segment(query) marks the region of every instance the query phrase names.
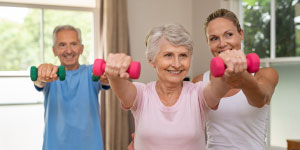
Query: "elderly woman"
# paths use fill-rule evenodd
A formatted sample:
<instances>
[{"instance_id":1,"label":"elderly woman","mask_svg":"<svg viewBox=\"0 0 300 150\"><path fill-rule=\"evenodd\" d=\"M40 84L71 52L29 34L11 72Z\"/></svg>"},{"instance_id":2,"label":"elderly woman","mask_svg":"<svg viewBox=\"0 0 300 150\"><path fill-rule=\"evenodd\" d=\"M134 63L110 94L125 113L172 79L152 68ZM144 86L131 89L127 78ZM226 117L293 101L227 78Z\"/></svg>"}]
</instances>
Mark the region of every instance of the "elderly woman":
<instances>
[{"instance_id":1,"label":"elderly woman","mask_svg":"<svg viewBox=\"0 0 300 150\"><path fill-rule=\"evenodd\" d=\"M106 61L106 67L105 72L111 85L111 88L119 99L123 107L131 110L135 119L135 138L134 147L138 150L190 150L205 149L205 137L204 122L208 110L216 107L221 99L230 88L230 87L225 81L226 78L240 73L246 71L246 61L241 61L238 63L224 62L236 70L227 69L225 75L221 78L214 78L208 82L199 82L195 83L183 81L189 71L193 49L192 42L190 35L181 25L174 24L170 24L153 28L146 37L146 42L147 48L146 53L149 63L155 70L157 74L157 80L147 84L127 81L129 76L126 72L131 62L131 57L124 54L109 54ZM243 53L237 54L243 56Z\"/></svg>"}]
</instances>

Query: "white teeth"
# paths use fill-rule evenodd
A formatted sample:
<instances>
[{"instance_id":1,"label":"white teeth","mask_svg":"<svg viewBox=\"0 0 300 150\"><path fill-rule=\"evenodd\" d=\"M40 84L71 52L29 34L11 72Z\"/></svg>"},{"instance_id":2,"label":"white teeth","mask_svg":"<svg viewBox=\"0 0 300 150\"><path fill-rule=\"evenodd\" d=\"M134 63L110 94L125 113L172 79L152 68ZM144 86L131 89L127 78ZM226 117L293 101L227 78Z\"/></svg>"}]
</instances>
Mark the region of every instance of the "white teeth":
<instances>
[{"instance_id":1,"label":"white teeth","mask_svg":"<svg viewBox=\"0 0 300 150\"><path fill-rule=\"evenodd\" d=\"M181 71L168 71L173 74L177 74L181 73Z\"/></svg>"},{"instance_id":2,"label":"white teeth","mask_svg":"<svg viewBox=\"0 0 300 150\"><path fill-rule=\"evenodd\" d=\"M73 56L71 55L68 55L64 57L68 58L73 58Z\"/></svg>"}]
</instances>

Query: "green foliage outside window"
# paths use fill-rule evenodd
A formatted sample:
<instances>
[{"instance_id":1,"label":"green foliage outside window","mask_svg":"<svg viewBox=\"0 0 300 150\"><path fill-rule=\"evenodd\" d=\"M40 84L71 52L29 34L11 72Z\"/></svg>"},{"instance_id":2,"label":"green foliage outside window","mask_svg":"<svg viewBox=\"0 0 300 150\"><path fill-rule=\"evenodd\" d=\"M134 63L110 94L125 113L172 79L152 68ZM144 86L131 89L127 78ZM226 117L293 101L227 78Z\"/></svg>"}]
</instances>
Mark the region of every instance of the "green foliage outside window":
<instances>
[{"instance_id":1,"label":"green foliage outside window","mask_svg":"<svg viewBox=\"0 0 300 150\"><path fill-rule=\"evenodd\" d=\"M44 10L44 54L42 53L41 46L41 35L40 31L41 19L41 9L28 9L27 14L23 19L24 20L14 21L12 17L12 19L5 19L0 17L0 44L1 42L0 51L0 71L18 71L27 70L33 65L37 66L42 63L42 55L44 55L45 63L52 63L56 65L60 65L57 57L54 57L52 50L52 46L53 42L52 37L52 33L55 26L60 25L69 24L81 29L82 34L82 38L84 46L84 52L79 61L82 64L88 64L89 54L93 47L91 44L92 36L92 12L72 11L48 10ZM14 10L19 10L15 8Z\"/></svg>"},{"instance_id":2,"label":"green foliage outside window","mask_svg":"<svg viewBox=\"0 0 300 150\"><path fill-rule=\"evenodd\" d=\"M269 0L243 0L243 11L244 21L243 25L244 33L244 47L245 53L249 53L254 52L258 54L261 58L269 57L270 55L270 5Z\"/></svg>"},{"instance_id":3,"label":"green foliage outside window","mask_svg":"<svg viewBox=\"0 0 300 150\"><path fill-rule=\"evenodd\" d=\"M271 43L270 34L270 21L271 17L270 12L270 0L243 0L243 22L244 20L243 26L245 34L244 37L244 45L245 53L255 52L262 58L270 58L270 41ZM300 56L300 20L298 23L295 18L300 15L300 9L295 6L299 5L298 0L275 0L276 24L275 22L276 30L276 41L275 45L276 53L276 57L289 57Z\"/></svg>"}]
</instances>

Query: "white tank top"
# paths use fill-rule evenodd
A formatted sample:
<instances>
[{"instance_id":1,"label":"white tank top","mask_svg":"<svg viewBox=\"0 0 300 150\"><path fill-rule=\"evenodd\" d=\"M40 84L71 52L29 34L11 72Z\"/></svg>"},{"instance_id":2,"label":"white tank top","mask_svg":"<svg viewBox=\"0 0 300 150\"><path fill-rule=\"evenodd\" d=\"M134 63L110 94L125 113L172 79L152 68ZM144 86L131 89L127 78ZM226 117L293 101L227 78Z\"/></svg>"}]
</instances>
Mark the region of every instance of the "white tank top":
<instances>
[{"instance_id":1,"label":"white tank top","mask_svg":"<svg viewBox=\"0 0 300 150\"><path fill-rule=\"evenodd\" d=\"M260 108L254 107L249 104L242 90L236 94L230 97L222 98L219 104L218 109L214 111L212 110L208 112L208 118L206 122L207 140L207 150L266 150L266 137L267 133L268 121L269 105L265 105L264 107ZM203 75L203 81L209 81L209 71Z\"/></svg>"}]
</instances>

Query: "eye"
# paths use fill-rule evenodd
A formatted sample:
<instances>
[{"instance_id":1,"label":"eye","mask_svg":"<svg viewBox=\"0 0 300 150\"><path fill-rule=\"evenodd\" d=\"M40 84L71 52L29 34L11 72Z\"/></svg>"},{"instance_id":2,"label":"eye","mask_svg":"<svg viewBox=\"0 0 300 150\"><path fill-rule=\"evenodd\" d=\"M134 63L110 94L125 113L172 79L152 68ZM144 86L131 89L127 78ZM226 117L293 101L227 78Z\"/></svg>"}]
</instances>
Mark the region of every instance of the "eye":
<instances>
[{"instance_id":1,"label":"eye","mask_svg":"<svg viewBox=\"0 0 300 150\"><path fill-rule=\"evenodd\" d=\"M189 56L186 54L180 54L180 58L181 57L185 58Z\"/></svg>"},{"instance_id":2,"label":"eye","mask_svg":"<svg viewBox=\"0 0 300 150\"><path fill-rule=\"evenodd\" d=\"M229 32L224 35L227 37L229 37L234 36L232 35L234 34Z\"/></svg>"},{"instance_id":3,"label":"eye","mask_svg":"<svg viewBox=\"0 0 300 150\"><path fill-rule=\"evenodd\" d=\"M65 46L65 44L64 43L60 43L59 46L62 47L60 46Z\"/></svg>"},{"instance_id":4,"label":"eye","mask_svg":"<svg viewBox=\"0 0 300 150\"><path fill-rule=\"evenodd\" d=\"M79 45L75 42L72 42L71 45L74 46Z\"/></svg>"},{"instance_id":5,"label":"eye","mask_svg":"<svg viewBox=\"0 0 300 150\"><path fill-rule=\"evenodd\" d=\"M211 37L210 40L210 41L214 41L218 40L218 38L214 36L215 37Z\"/></svg>"},{"instance_id":6,"label":"eye","mask_svg":"<svg viewBox=\"0 0 300 150\"><path fill-rule=\"evenodd\" d=\"M171 57L173 55L171 53L167 53L163 56L166 57Z\"/></svg>"},{"instance_id":7,"label":"eye","mask_svg":"<svg viewBox=\"0 0 300 150\"><path fill-rule=\"evenodd\" d=\"M66 44L64 43L59 43L58 46L59 49L64 49L66 46Z\"/></svg>"}]
</instances>

